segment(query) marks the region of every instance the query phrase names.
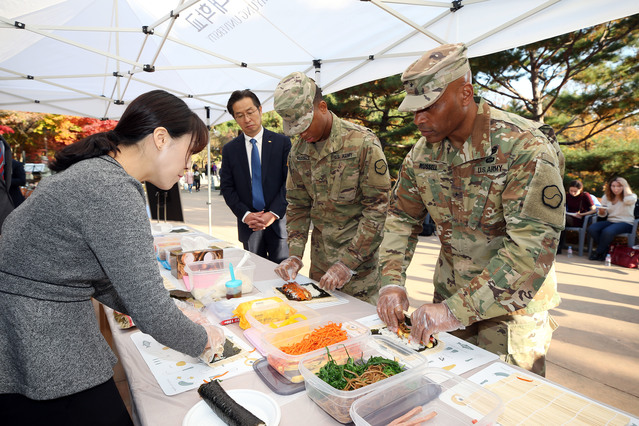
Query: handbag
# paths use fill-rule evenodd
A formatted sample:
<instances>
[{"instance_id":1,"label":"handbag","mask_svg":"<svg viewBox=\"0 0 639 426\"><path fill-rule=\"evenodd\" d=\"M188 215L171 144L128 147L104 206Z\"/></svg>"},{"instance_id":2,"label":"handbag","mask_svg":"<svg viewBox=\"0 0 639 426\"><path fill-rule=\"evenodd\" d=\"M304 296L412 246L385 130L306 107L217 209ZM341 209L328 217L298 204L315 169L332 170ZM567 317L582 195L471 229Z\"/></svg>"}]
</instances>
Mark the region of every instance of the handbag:
<instances>
[{"instance_id":1,"label":"handbag","mask_svg":"<svg viewBox=\"0 0 639 426\"><path fill-rule=\"evenodd\" d=\"M611 263L616 265L625 267L630 268L638 268L639 262L639 250L634 248L623 245L615 244L617 245L611 245L609 249L609 253L611 256Z\"/></svg>"}]
</instances>

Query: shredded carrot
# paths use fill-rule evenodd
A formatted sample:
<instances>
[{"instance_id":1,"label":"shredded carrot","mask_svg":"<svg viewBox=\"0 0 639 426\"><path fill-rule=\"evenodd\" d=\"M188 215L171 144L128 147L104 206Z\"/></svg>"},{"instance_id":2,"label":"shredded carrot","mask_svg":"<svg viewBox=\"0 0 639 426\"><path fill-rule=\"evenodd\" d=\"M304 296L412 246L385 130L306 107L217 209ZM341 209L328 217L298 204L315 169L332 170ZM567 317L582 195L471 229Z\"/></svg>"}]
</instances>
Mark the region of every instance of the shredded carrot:
<instances>
[{"instance_id":1,"label":"shredded carrot","mask_svg":"<svg viewBox=\"0 0 639 426\"><path fill-rule=\"evenodd\" d=\"M316 329L311 332L306 334L300 342L290 345L278 348L283 352L290 355L298 355L303 354L343 341L347 339L347 332L341 328L343 323L338 323L338 324L330 322L326 325Z\"/></svg>"},{"instance_id":2,"label":"shredded carrot","mask_svg":"<svg viewBox=\"0 0 639 426\"><path fill-rule=\"evenodd\" d=\"M230 371L225 371L224 373L211 377L211 380L213 380L223 376L227 374Z\"/></svg>"}]
</instances>

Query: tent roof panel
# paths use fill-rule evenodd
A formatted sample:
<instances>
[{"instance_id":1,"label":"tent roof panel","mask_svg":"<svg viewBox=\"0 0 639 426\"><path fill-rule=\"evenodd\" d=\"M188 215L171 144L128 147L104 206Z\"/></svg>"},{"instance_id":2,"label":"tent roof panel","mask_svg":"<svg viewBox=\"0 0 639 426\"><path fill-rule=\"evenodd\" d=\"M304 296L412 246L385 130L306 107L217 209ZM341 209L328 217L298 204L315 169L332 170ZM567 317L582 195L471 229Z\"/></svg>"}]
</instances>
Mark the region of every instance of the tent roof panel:
<instances>
[{"instance_id":1,"label":"tent roof panel","mask_svg":"<svg viewBox=\"0 0 639 426\"><path fill-rule=\"evenodd\" d=\"M116 118L135 96L156 88L164 88L182 97L204 118L206 105L219 113L211 115L216 122L231 119L223 111L230 92L241 87L257 91L266 111L272 108L272 93L280 78L293 71L302 71L319 80L326 93L401 72L424 51L437 45L438 41L469 43L470 56L485 55L639 12L639 2L632 0L605 2L597 0L463 0L461 9L451 12L447 2L417 2L334 0L313 1L301 0L185 0L156 0L152 2L141 0L4 0L0 5L0 108L65 113L72 111L91 116ZM142 32L142 25L156 25L155 33L147 35ZM136 65L153 64L156 72L142 72ZM316 76L313 59L322 59L321 72ZM26 24L25 30L12 26L15 19ZM125 106L113 104L114 100L124 100ZM36 77L31 80L21 77L28 74ZM171 13L181 8L178 17ZM112 76L116 70L122 77Z\"/></svg>"}]
</instances>

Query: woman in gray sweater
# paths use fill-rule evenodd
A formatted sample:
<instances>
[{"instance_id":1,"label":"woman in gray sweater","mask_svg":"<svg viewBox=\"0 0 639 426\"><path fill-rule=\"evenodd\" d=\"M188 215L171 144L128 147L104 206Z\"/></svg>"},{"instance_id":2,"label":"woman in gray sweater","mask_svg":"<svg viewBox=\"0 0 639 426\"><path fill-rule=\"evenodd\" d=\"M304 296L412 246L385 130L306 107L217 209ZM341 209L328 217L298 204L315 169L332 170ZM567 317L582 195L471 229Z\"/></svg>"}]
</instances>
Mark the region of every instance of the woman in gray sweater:
<instances>
[{"instance_id":1,"label":"woman in gray sweater","mask_svg":"<svg viewBox=\"0 0 639 426\"><path fill-rule=\"evenodd\" d=\"M157 90L139 96L128 107L114 130L90 136L58 152L50 168L58 173L42 181L32 195L5 220L0 239L0 412L5 424L119 425L132 423L111 377L117 360L100 333L91 298L131 316L139 329L165 345L192 356L199 356L208 346L216 347L224 341L223 332L213 325L197 325L178 309L163 286L153 251L153 243L141 182L147 181L167 191L178 181L192 154L201 151L208 143L208 132L202 120L180 99L164 91Z\"/></svg>"}]
</instances>

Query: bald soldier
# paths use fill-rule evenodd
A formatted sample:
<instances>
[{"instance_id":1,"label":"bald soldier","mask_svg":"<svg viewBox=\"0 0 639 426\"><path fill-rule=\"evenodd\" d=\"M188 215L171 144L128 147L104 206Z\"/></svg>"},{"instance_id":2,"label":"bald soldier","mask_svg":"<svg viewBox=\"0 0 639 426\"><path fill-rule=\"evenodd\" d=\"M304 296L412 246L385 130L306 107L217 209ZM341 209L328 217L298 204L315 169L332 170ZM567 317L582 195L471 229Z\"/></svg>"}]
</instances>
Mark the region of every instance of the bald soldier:
<instances>
[{"instance_id":1,"label":"bald soldier","mask_svg":"<svg viewBox=\"0 0 639 426\"><path fill-rule=\"evenodd\" d=\"M284 133L289 136L300 135L299 140L294 142L289 157L289 172L286 184L287 212L287 229L290 257L282 262L274 271L285 280L293 280L302 266L302 259L312 221L310 277L327 290L340 289L346 293L374 304L377 299L380 282L378 263L378 252L388 205L390 182L387 163L378 138L367 128L342 120L330 111L314 81L301 72L294 72L283 79L277 86L274 97L275 110L282 116Z\"/></svg>"},{"instance_id":2,"label":"bald soldier","mask_svg":"<svg viewBox=\"0 0 639 426\"><path fill-rule=\"evenodd\" d=\"M393 190L380 253L382 284L377 310L381 318L394 330L409 304L404 285L404 273L412 258L421 224L428 212L433 219L442 245L434 274L434 301L418 308L412 315L412 336L423 341L433 333L457 330L453 334L497 354L505 361L541 375L545 375L545 356L556 325L547 311L559 304L554 266L559 234L564 225L563 156L549 127L491 107L482 99L474 97L470 68L464 44L443 45L426 53L401 75L407 95L398 109L414 112L414 120L422 136L404 160L398 180Z\"/></svg>"}]
</instances>

